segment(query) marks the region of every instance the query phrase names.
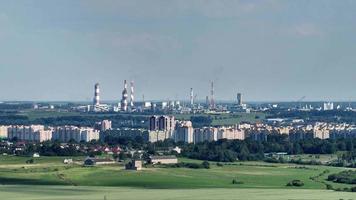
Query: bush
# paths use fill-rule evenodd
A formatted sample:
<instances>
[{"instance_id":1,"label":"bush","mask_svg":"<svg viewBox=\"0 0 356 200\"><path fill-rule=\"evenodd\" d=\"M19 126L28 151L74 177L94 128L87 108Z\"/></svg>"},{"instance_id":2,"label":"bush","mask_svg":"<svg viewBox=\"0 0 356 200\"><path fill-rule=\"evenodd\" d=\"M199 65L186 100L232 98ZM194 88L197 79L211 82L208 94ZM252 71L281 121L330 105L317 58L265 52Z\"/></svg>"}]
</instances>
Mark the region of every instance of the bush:
<instances>
[{"instance_id":1,"label":"bush","mask_svg":"<svg viewBox=\"0 0 356 200\"><path fill-rule=\"evenodd\" d=\"M352 187L350 190L352 191L350 192L356 192L356 187Z\"/></svg>"},{"instance_id":2,"label":"bush","mask_svg":"<svg viewBox=\"0 0 356 200\"><path fill-rule=\"evenodd\" d=\"M217 162L216 165L220 167L221 167L225 166L221 163Z\"/></svg>"},{"instance_id":3,"label":"bush","mask_svg":"<svg viewBox=\"0 0 356 200\"><path fill-rule=\"evenodd\" d=\"M333 186L329 184L327 184L326 187L327 190L333 190Z\"/></svg>"},{"instance_id":4,"label":"bush","mask_svg":"<svg viewBox=\"0 0 356 200\"><path fill-rule=\"evenodd\" d=\"M26 164L33 164L34 163L34 159L30 159L26 161Z\"/></svg>"},{"instance_id":5,"label":"bush","mask_svg":"<svg viewBox=\"0 0 356 200\"><path fill-rule=\"evenodd\" d=\"M202 166L206 169L210 169L210 163L208 161L204 161L202 164Z\"/></svg>"},{"instance_id":6,"label":"bush","mask_svg":"<svg viewBox=\"0 0 356 200\"><path fill-rule=\"evenodd\" d=\"M210 163L206 161L205 161L200 164L196 163L188 163L182 162L174 164L165 164L161 166L163 166L173 168L184 168L199 169L206 168L204 169L209 169L210 167Z\"/></svg>"},{"instance_id":7,"label":"bush","mask_svg":"<svg viewBox=\"0 0 356 200\"><path fill-rule=\"evenodd\" d=\"M233 179L232 182L232 184L243 184L243 182L238 180L239 179Z\"/></svg>"},{"instance_id":8,"label":"bush","mask_svg":"<svg viewBox=\"0 0 356 200\"><path fill-rule=\"evenodd\" d=\"M293 180L289 182L288 182L286 186L290 186L299 187L304 186L304 183L300 180Z\"/></svg>"}]
</instances>

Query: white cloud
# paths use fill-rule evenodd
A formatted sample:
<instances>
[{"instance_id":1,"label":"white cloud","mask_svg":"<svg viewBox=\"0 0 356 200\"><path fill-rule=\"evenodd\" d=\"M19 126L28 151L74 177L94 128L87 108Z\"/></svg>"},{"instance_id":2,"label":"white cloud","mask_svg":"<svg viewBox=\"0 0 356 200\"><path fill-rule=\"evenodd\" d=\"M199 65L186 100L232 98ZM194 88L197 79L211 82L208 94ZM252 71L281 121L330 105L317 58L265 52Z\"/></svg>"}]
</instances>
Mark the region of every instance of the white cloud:
<instances>
[{"instance_id":1,"label":"white cloud","mask_svg":"<svg viewBox=\"0 0 356 200\"><path fill-rule=\"evenodd\" d=\"M156 0L150 1L132 0L128 1L112 0L99 1L93 0L88 0L83 2L83 6L95 12L99 12L103 14L111 14L120 15L128 17L151 18L182 17L192 15L198 15L211 18L216 18L237 17L243 14L250 13L266 6L266 5L270 5L274 6L276 0L266 0L262 1L256 0L194 0L190 1L170 0Z\"/></svg>"},{"instance_id":2,"label":"white cloud","mask_svg":"<svg viewBox=\"0 0 356 200\"><path fill-rule=\"evenodd\" d=\"M322 34L322 32L316 25L308 23L302 23L304 24L295 25L297 26L293 27L293 32L297 35L302 37L306 37L321 36Z\"/></svg>"}]
</instances>

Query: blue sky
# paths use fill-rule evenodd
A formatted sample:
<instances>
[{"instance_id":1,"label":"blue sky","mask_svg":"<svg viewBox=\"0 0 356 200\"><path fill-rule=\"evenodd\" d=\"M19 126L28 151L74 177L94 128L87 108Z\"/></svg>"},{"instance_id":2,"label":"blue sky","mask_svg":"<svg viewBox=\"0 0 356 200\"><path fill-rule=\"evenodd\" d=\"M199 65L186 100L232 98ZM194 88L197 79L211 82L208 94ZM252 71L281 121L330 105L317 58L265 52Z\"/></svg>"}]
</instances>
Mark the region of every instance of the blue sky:
<instances>
[{"instance_id":1,"label":"blue sky","mask_svg":"<svg viewBox=\"0 0 356 200\"><path fill-rule=\"evenodd\" d=\"M199 99L204 99L209 92L209 81L214 79L216 87L216 99L233 100L238 92L242 92L245 99L252 101L261 101L296 100L303 96L308 100L356 100L356 1L348 0L242 0L238 1L186 0L164 0L160 1L146 0L130 1L108 0L42 0L32 1L2 0L0 4L0 100L92 100L94 82L100 82L102 99L115 100L120 98L124 79L135 80L138 101L144 93L146 99L187 99L192 86Z\"/></svg>"}]
</instances>

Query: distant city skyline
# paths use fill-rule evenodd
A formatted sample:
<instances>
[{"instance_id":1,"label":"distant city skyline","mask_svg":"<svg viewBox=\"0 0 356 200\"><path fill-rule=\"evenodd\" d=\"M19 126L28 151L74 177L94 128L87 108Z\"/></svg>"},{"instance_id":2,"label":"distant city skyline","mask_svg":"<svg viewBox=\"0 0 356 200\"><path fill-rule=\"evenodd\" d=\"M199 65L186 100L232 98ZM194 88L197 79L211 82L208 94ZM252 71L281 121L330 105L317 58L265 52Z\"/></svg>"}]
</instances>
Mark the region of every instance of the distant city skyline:
<instances>
[{"instance_id":1,"label":"distant city skyline","mask_svg":"<svg viewBox=\"0 0 356 200\"><path fill-rule=\"evenodd\" d=\"M305 101L356 101L356 25L356 1L348 0L335 1L331 0L316 1L302 0L235 0L151 1L117 1L113 0L97 1L93 0L19 1L4 0L0 2L0 101L14 100L45 101L93 101L94 83L100 83L100 100L113 100L120 101L124 80L135 82L135 101L142 101L142 95L151 100L189 100L190 88L194 88L194 93L200 101L210 94L210 81L214 81L216 100L236 100L236 94L241 92L243 101L296 101L306 95Z\"/></svg>"}]
</instances>

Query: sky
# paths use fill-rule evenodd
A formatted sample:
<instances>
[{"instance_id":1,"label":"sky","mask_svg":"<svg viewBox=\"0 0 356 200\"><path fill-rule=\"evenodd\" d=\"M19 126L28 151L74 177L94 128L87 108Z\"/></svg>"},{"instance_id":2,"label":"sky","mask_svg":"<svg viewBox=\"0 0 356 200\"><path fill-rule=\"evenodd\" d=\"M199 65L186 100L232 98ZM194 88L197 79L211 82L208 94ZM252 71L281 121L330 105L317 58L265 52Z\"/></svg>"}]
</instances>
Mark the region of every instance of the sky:
<instances>
[{"instance_id":1,"label":"sky","mask_svg":"<svg viewBox=\"0 0 356 200\"><path fill-rule=\"evenodd\" d=\"M157 100L189 99L189 89L193 87L198 99L204 99L209 93L210 81L214 81L216 100L234 100L237 92L241 92L246 101L295 101L306 95L305 100L331 100L356 101L356 1L351 0L176 0L27 0L0 0L0 100L67 101L84 101L93 99L95 82L100 82L101 99L119 101L123 87L123 79L134 80L136 100L142 100L142 94L146 99Z\"/></svg>"}]
</instances>

